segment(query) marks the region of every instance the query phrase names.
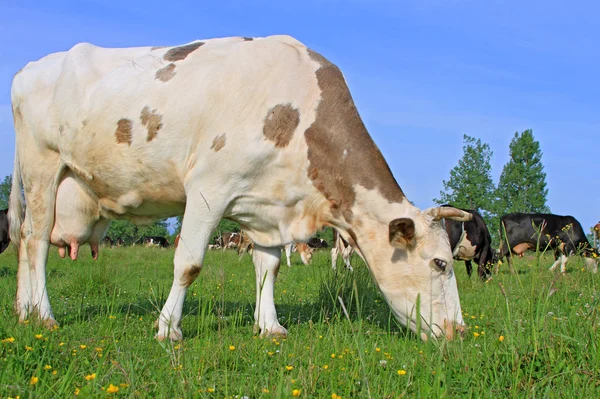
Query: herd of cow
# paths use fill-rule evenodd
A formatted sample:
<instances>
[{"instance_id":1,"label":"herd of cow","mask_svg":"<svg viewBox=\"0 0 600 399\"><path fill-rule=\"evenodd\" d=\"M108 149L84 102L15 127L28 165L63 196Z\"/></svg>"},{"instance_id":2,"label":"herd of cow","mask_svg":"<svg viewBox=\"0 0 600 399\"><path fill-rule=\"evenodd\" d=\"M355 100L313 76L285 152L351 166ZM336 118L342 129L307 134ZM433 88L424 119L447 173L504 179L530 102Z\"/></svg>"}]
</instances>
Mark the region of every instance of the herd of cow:
<instances>
[{"instance_id":1,"label":"herd of cow","mask_svg":"<svg viewBox=\"0 0 600 399\"><path fill-rule=\"evenodd\" d=\"M522 257L525 251L552 251L556 262L549 268L554 271L560 263L560 271L565 274L568 257L576 255L582 256L589 270L597 273L597 263L593 260L598 257L597 249L590 244L580 223L574 217L549 214L539 214L517 213L507 215L501 218L502 238L499 250L493 252L491 235L482 217L477 211L462 209L472 215L472 220L460 221L449 219L443 221L454 259L464 261L469 278L472 274L472 260L477 264L479 277L484 281L492 275L492 266L496 266L496 273L505 257L513 273L512 255ZM208 249L236 249L239 255L252 252L254 244L248 235L244 231L223 233L215 239L213 244L208 245ZM297 252L305 266L310 264L315 249L327 249L329 244L323 239L312 237L306 242L291 243L284 246L287 266L291 266L291 252ZM334 229L331 256L332 269L336 270L337 258L341 254L346 268L353 270L350 259L354 252L352 246ZM8 247L10 243L7 210L0 211L0 254ZM143 236L133 244L165 248L169 247L168 239L160 236ZM103 245L120 247L125 245L124 239L119 238L114 240L107 236L102 239ZM600 241L600 221L592 230L595 243ZM180 237L178 234L174 240L175 249L179 245Z\"/></svg>"},{"instance_id":2,"label":"herd of cow","mask_svg":"<svg viewBox=\"0 0 600 399\"><path fill-rule=\"evenodd\" d=\"M256 278L255 324L262 335L288 334L278 320L273 293L284 245L306 242L325 226L333 228L343 245L335 249L345 255L355 251L365 262L396 319L424 339L456 336L465 330L452 258L477 262L479 275L486 278L492 254L488 229L476 213L451 207L417 208L408 200L362 121L340 68L292 37L283 35L260 38L236 37L194 41L180 46L103 48L85 42L30 63L15 75L10 93L16 136L14 167L8 217L2 228L2 246L7 244L6 229L18 252L16 307L20 321L34 316L50 329L56 326L46 287L46 266L50 244L58 247L59 254L77 260L80 245L89 244L95 260L111 219L124 219L140 224L183 214L181 234L175 254L173 284L158 319L158 339L180 340L182 312L186 292L199 274L212 233L223 217L238 222L251 241ZM576 219L551 215L514 214L503 217L508 245L501 247L500 256L536 248L552 248L563 271L567 256L581 253L590 263L595 254ZM401 164L400 171L419 174L418 165ZM398 148L390 152L405 163L402 153L415 148ZM427 148L422 148L422 162L430 162Z\"/></svg>"}]
</instances>

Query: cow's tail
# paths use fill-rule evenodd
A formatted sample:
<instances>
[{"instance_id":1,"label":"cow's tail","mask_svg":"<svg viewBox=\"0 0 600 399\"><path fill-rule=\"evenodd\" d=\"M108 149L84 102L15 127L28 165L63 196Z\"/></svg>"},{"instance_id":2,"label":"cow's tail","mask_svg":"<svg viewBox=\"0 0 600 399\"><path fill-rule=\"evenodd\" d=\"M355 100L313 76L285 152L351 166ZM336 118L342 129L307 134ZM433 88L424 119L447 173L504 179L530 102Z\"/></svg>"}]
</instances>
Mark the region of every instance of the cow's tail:
<instances>
[{"instance_id":1,"label":"cow's tail","mask_svg":"<svg viewBox=\"0 0 600 399\"><path fill-rule=\"evenodd\" d=\"M24 200L22 192L21 169L18 154L18 150L15 146L14 169L12 179L12 185L9 202L9 210L8 214L9 226L9 233L11 241L19 247L21 234L21 226L23 222L24 214Z\"/></svg>"}]
</instances>

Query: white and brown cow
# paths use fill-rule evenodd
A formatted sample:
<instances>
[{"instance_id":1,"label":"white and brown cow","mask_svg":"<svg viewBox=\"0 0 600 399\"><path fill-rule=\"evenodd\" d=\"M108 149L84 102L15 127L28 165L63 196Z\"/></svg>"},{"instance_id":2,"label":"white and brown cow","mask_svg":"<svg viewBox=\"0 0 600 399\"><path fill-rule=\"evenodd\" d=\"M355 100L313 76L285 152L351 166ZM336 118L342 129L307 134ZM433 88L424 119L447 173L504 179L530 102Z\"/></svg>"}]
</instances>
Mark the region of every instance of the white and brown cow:
<instances>
[{"instance_id":1,"label":"white and brown cow","mask_svg":"<svg viewBox=\"0 0 600 399\"><path fill-rule=\"evenodd\" d=\"M352 255L354 251L351 245L335 230L333 230L333 243L331 251L331 257L332 269L335 270L337 269L337 259L340 253L341 254L345 267L351 271L353 271L350 261Z\"/></svg>"},{"instance_id":2,"label":"white and brown cow","mask_svg":"<svg viewBox=\"0 0 600 399\"><path fill-rule=\"evenodd\" d=\"M183 214L181 239L189 245L179 245L175 253L173 285L158 320L157 338L181 339L182 309L186 291L199 274L211 234L223 216L240 223L255 244L253 259L256 270L256 326L264 334L286 334L286 329L279 324L273 298L273 290L283 244L306 241L324 226L335 227L364 259L399 323L417 331L420 325L422 338L453 335L463 323L451 252L445 232L437 221L444 217L470 218L469 214L450 208L421 211L407 200L359 116L341 71L333 64L288 35L256 39L230 38L196 41L176 47L103 48L85 43L27 64L14 78L11 94L16 136L16 151L9 213L10 237L20 249L17 306L21 321L34 314L51 327L56 324L48 298L45 269L50 242L70 248L71 258L82 243L96 244L96 233L104 229L109 219L125 219L140 223ZM64 184L84 206L64 207L60 186ZM28 206L23 215L22 188ZM54 224L61 225L54 240Z\"/></svg>"},{"instance_id":3,"label":"white and brown cow","mask_svg":"<svg viewBox=\"0 0 600 399\"><path fill-rule=\"evenodd\" d=\"M288 267L291 267L291 256L292 252L298 252L304 265L308 265L311 263L314 249L306 243L292 243L285 245L284 250L286 257L286 262Z\"/></svg>"}]
</instances>

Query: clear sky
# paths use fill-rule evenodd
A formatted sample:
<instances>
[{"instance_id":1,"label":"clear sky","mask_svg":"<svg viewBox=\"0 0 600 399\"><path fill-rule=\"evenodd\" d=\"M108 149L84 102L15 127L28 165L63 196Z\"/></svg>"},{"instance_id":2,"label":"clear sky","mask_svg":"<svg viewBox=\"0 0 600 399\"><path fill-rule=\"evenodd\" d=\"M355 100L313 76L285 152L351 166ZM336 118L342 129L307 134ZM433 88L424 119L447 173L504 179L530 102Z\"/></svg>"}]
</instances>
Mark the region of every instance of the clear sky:
<instances>
[{"instance_id":1,"label":"clear sky","mask_svg":"<svg viewBox=\"0 0 600 399\"><path fill-rule=\"evenodd\" d=\"M10 87L13 75L28 62L53 52L66 50L82 41L109 47L182 44L197 39L228 36L263 36L289 33L342 68L365 124L387 159L398 182L409 198L422 208L430 206L461 155L463 133L475 136L490 144L493 150L493 176L496 182L508 157L508 145L515 132L531 128L541 144L549 191L548 203L553 213L574 215L587 230L600 219L600 22L600 3L592 1L463 1L441 0L395 1L391 0L211 1L94 0L31 2L5 0L0 7L0 177L12 173L14 138L10 101Z\"/></svg>"}]
</instances>

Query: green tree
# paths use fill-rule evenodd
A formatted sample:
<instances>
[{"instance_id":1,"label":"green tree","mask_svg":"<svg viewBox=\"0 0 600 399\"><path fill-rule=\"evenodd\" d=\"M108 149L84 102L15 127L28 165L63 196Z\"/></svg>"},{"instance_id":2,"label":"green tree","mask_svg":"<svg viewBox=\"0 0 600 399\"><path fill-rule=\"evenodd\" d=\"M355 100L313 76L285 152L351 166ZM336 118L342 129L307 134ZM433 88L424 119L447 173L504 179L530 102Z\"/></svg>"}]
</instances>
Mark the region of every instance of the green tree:
<instances>
[{"instance_id":1,"label":"green tree","mask_svg":"<svg viewBox=\"0 0 600 399\"><path fill-rule=\"evenodd\" d=\"M8 208L8 204L12 185L12 175L7 175L4 179L2 183L0 183L0 209L4 209Z\"/></svg>"},{"instance_id":2,"label":"green tree","mask_svg":"<svg viewBox=\"0 0 600 399\"><path fill-rule=\"evenodd\" d=\"M476 210L481 213L488 224L491 220L491 212L493 208L494 196L495 187L491 175L491 165L490 163L493 153L488 143L482 143L480 139L464 135L463 155L456 166L450 172L450 179L442 181L444 190L440 192L440 197L433 201L438 204L451 204L457 207Z\"/></svg>"},{"instance_id":3,"label":"green tree","mask_svg":"<svg viewBox=\"0 0 600 399\"><path fill-rule=\"evenodd\" d=\"M532 130L528 129L521 133L516 132L510 144L509 161L505 164L500 177L496 194L496 211L499 216L513 212L542 213L551 212L546 203L548 191L546 181L546 176L542 162L542 153L539 142L534 138Z\"/></svg>"},{"instance_id":4,"label":"green tree","mask_svg":"<svg viewBox=\"0 0 600 399\"><path fill-rule=\"evenodd\" d=\"M120 238L128 245L132 244L144 236L155 236L168 237L169 235L167 228L167 224L166 220L160 220L146 226L138 226L126 220L114 220L111 224L106 236L110 237L114 241Z\"/></svg>"}]
</instances>

